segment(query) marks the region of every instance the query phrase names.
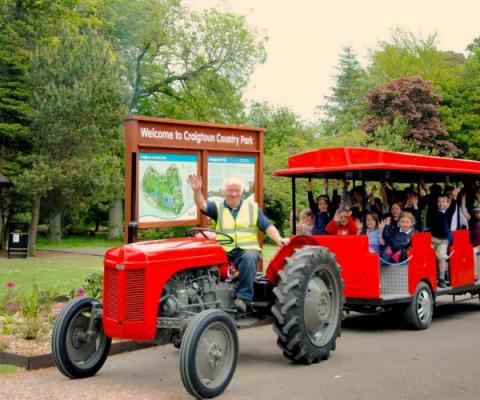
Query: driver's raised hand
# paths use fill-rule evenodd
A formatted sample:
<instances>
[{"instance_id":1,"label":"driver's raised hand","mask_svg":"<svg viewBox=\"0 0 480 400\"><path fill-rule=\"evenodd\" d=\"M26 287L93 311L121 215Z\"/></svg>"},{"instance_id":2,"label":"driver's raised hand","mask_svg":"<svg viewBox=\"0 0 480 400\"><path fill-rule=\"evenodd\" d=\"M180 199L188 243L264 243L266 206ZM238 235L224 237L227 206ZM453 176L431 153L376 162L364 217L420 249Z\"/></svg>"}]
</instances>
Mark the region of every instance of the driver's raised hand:
<instances>
[{"instance_id":1,"label":"driver's raised hand","mask_svg":"<svg viewBox=\"0 0 480 400\"><path fill-rule=\"evenodd\" d=\"M202 180L201 176L197 176L197 175L192 174L187 177L187 181L191 187L193 191L198 191L202 189Z\"/></svg>"}]
</instances>

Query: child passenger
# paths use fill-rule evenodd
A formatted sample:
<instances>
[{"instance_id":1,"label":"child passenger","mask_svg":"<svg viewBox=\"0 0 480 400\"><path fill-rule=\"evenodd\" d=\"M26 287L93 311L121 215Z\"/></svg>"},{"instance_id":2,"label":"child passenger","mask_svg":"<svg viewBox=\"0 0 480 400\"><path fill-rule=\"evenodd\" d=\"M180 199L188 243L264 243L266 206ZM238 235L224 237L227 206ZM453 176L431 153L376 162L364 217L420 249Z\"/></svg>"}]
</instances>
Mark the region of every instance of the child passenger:
<instances>
[{"instance_id":1,"label":"child passenger","mask_svg":"<svg viewBox=\"0 0 480 400\"><path fill-rule=\"evenodd\" d=\"M359 233L367 234L368 238L370 252L374 253L381 254L381 250L384 243L382 236L382 231L384 227L384 222L380 223L378 214L374 212L368 212L366 215L365 226L358 220L357 226L359 229Z\"/></svg>"},{"instance_id":2,"label":"child passenger","mask_svg":"<svg viewBox=\"0 0 480 400\"><path fill-rule=\"evenodd\" d=\"M452 220L457 208L456 200L457 196L460 191L460 188L455 188L452 193L452 199L451 201L448 194L441 194L437 200L437 209L433 215L434 217L431 222L430 230L432 235L432 244L436 251L436 255L438 260L439 274L438 286L442 288L447 287L445 280L445 276L447 268L449 238L451 234L451 230Z\"/></svg>"},{"instance_id":3,"label":"child passenger","mask_svg":"<svg viewBox=\"0 0 480 400\"><path fill-rule=\"evenodd\" d=\"M409 212L401 212L399 220L399 229L395 233L390 242L383 252L383 259L390 263L399 263L407 259L409 249L411 245L411 238L414 232L415 217Z\"/></svg>"},{"instance_id":4,"label":"child passenger","mask_svg":"<svg viewBox=\"0 0 480 400\"><path fill-rule=\"evenodd\" d=\"M307 184L307 193L309 206L313 214L313 222L312 235L322 235L326 234L325 228L331 219L331 215L336 208L339 201L335 184L334 187L331 203L328 194L328 181L324 180L324 186L325 194L318 196L315 202L312 191L313 189L313 182L309 181Z\"/></svg>"},{"instance_id":5,"label":"child passenger","mask_svg":"<svg viewBox=\"0 0 480 400\"><path fill-rule=\"evenodd\" d=\"M297 225L297 234L302 235L312 235L313 223L313 214L311 210L309 209L304 209L300 214L300 221Z\"/></svg>"},{"instance_id":6,"label":"child passenger","mask_svg":"<svg viewBox=\"0 0 480 400\"><path fill-rule=\"evenodd\" d=\"M344 208L340 208L335 214L333 220L329 222L325 228L325 230L328 234L335 235L356 235L358 230L356 223L353 219L351 211Z\"/></svg>"},{"instance_id":7,"label":"child passenger","mask_svg":"<svg viewBox=\"0 0 480 400\"><path fill-rule=\"evenodd\" d=\"M398 230L399 226L399 222L402 211L401 205L397 202L392 204L390 208L390 215L387 215L385 219L386 223L385 227L383 231L382 236L386 246L390 245L391 240Z\"/></svg>"}]
</instances>

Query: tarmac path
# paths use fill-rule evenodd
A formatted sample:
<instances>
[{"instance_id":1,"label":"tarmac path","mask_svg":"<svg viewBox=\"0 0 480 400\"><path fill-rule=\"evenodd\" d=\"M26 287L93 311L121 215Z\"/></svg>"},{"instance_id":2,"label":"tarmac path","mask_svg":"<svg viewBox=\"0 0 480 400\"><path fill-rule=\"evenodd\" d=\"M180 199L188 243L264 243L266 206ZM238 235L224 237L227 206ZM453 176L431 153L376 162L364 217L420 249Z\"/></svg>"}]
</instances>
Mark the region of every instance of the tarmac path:
<instances>
[{"instance_id":1,"label":"tarmac path","mask_svg":"<svg viewBox=\"0 0 480 400\"><path fill-rule=\"evenodd\" d=\"M231 383L220 399L259 399L266 400L301 399L324 400L404 400L422 399L451 400L455 399L472 400L480 398L480 301L474 299L468 302L437 307L432 325L425 331L408 331L393 314L382 313L371 315L352 314L343 322L343 334L329 360L310 366L291 365L282 355L276 345L276 338L270 325L240 331L240 354L238 367ZM181 382L178 363L178 350L170 345L111 356L96 377L82 380L69 380L54 368L9 374L0 376L0 399L125 400L164 400L190 399Z\"/></svg>"}]
</instances>

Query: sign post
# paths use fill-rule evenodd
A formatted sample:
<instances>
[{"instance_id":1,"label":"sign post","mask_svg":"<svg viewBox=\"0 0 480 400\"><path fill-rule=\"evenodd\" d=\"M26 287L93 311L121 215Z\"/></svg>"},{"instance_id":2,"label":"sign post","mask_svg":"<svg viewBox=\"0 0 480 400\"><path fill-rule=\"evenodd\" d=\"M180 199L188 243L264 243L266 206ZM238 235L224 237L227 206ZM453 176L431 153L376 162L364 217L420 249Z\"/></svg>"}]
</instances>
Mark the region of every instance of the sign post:
<instances>
[{"instance_id":1,"label":"sign post","mask_svg":"<svg viewBox=\"0 0 480 400\"><path fill-rule=\"evenodd\" d=\"M261 207L263 203L263 139L264 129L244 126L237 126L136 116L126 116L124 120L125 146L125 206L126 236L128 242L136 241L136 229L172 226L197 225L206 225L208 219L197 212L191 189L186 180L188 175L195 174L203 177L203 196L211 200L216 200L222 197L221 186L226 177L234 176L243 181L245 189L244 195L246 199L256 201Z\"/></svg>"}]
</instances>

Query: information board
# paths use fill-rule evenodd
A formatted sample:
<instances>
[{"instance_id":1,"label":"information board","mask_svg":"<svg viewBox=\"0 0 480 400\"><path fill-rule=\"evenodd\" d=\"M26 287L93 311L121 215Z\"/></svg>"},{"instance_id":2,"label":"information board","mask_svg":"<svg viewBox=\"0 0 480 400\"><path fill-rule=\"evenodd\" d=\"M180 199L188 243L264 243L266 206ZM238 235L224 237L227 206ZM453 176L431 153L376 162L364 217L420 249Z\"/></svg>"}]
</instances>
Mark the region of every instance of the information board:
<instances>
[{"instance_id":1,"label":"information board","mask_svg":"<svg viewBox=\"0 0 480 400\"><path fill-rule=\"evenodd\" d=\"M197 209L194 203L192 191L187 182L188 175L197 173L198 167L198 155L186 154L158 153L142 152L139 155L139 223L171 221L184 221L197 219Z\"/></svg>"},{"instance_id":2,"label":"information board","mask_svg":"<svg viewBox=\"0 0 480 400\"><path fill-rule=\"evenodd\" d=\"M223 199L222 186L225 179L233 177L238 178L243 184L244 189L243 196L244 200L254 200L255 192L255 157L243 156L232 156L212 155L208 157L208 200L217 201Z\"/></svg>"}]
</instances>

